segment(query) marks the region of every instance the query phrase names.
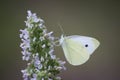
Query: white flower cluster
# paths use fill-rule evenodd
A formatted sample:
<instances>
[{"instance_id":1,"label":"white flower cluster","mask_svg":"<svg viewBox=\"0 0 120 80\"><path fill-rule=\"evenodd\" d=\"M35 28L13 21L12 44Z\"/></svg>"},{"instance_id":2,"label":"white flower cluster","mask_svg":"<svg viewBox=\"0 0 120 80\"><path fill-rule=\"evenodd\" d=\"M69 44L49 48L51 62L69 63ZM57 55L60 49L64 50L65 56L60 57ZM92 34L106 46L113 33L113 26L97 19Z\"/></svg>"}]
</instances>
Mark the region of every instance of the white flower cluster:
<instances>
[{"instance_id":1,"label":"white flower cluster","mask_svg":"<svg viewBox=\"0 0 120 80\"><path fill-rule=\"evenodd\" d=\"M22 59L30 62L27 64L27 68L23 70L20 71L24 74L23 75L24 80L61 80L61 78L56 75L59 74L62 69L66 69L65 68L64 66L65 62L60 60L57 58L56 57L53 53L54 53L54 44L53 46L54 41L53 32L51 32L47 33L47 30L44 24L44 22L41 18L37 18L36 14L34 12L32 15L31 11L28 11L27 21L25 21L27 27L23 30L20 30L21 33L20 36L22 43L20 45L21 49L22 47L22 52L23 56Z\"/></svg>"}]
</instances>

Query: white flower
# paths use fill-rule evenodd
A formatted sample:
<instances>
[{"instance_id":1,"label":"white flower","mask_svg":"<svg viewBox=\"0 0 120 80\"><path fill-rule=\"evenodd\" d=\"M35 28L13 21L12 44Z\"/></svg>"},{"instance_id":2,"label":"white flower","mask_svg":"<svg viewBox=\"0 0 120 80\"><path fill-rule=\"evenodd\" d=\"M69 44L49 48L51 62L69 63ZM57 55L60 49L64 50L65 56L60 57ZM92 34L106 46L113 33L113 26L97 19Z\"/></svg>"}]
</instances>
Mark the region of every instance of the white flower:
<instances>
[{"instance_id":1,"label":"white flower","mask_svg":"<svg viewBox=\"0 0 120 80\"><path fill-rule=\"evenodd\" d=\"M44 61L44 57L42 57L40 59L42 63Z\"/></svg>"},{"instance_id":2,"label":"white flower","mask_svg":"<svg viewBox=\"0 0 120 80\"><path fill-rule=\"evenodd\" d=\"M48 70L52 69L51 68L51 66L48 66Z\"/></svg>"},{"instance_id":3,"label":"white flower","mask_svg":"<svg viewBox=\"0 0 120 80\"><path fill-rule=\"evenodd\" d=\"M44 78L41 79L44 80Z\"/></svg>"},{"instance_id":4,"label":"white flower","mask_svg":"<svg viewBox=\"0 0 120 80\"><path fill-rule=\"evenodd\" d=\"M33 42L35 42L36 38L35 36L33 39Z\"/></svg>"},{"instance_id":5,"label":"white flower","mask_svg":"<svg viewBox=\"0 0 120 80\"><path fill-rule=\"evenodd\" d=\"M57 80L61 80L61 77L56 77Z\"/></svg>"},{"instance_id":6,"label":"white flower","mask_svg":"<svg viewBox=\"0 0 120 80\"><path fill-rule=\"evenodd\" d=\"M46 39L43 37L38 38L41 40L39 41L42 41Z\"/></svg>"},{"instance_id":7,"label":"white flower","mask_svg":"<svg viewBox=\"0 0 120 80\"><path fill-rule=\"evenodd\" d=\"M44 44L43 43L42 48L45 48L47 46Z\"/></svg>"},{"instance_id":8,"label":"white flower","mask_svg":"<svg viewBox=\"0 0 120 80\"><path fill-rule=\"evenodd\" d=\"M53 67L57 70L62 70L62 67L60 66L55 66Z\"/></svg>"}]
</instances>

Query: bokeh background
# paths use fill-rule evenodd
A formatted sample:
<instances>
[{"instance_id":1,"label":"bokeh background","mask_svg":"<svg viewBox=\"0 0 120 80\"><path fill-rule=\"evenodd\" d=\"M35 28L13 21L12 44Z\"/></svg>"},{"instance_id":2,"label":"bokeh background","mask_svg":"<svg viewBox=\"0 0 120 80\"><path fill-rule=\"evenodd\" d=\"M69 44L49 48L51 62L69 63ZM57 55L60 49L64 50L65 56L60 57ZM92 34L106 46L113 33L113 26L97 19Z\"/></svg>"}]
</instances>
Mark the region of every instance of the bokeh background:
<instances>
[{"instance_id":1,"label":"bokeh background","mask_svg":"<svg viewBox=\"0 0 120 80\"><path fill-rule=\"evenodd\" d=\"M66 62L65 66L67 67L67 71L62 71L60 75L63 79L64 80L120 80L120 27L120 1L118 0L65 0L1 0L0 3L0 80L23 80L22 77L20 70L25 68L26 66L26 62L22 60L21 56L22 58L21 50L19 46L20 42L19 34L20 34L19 30L25 28L25 24L24 22L26 19L27 14L27 10L32 10L30 11L34 12L45 21L45 24L49 31L54 31L54 36L58 37L62 34L59 28L59 23L63 28L66 35L71 35L75 34L80 35L89 36L97 38L101 43L100 47L96 50L89 60L84 64L80 66L75 67L71 65ZM55 47L55 54L63 60L65 60L65 58L62 50L61 47L57 47L56 49Z\"/></svg>"}]
</instances>

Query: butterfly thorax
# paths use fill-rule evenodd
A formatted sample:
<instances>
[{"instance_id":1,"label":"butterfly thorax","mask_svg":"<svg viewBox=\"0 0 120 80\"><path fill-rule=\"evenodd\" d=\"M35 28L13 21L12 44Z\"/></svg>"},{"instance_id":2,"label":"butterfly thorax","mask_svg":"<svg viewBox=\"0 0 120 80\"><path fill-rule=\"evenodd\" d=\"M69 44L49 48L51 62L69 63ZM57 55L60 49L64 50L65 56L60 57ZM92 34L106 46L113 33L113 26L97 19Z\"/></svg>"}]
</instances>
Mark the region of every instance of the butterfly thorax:
<instances>
[{"instance_id":1,"label":"butterfly thorax","mask_svg":"<svg viewBox=\"0 0 120 80\"><path fill-rule=\"evenodd\" d=\"M65 38L64 35L61 35L61 37L59 41L59 42L61 46Z\"/></svg>"}]
</instances>

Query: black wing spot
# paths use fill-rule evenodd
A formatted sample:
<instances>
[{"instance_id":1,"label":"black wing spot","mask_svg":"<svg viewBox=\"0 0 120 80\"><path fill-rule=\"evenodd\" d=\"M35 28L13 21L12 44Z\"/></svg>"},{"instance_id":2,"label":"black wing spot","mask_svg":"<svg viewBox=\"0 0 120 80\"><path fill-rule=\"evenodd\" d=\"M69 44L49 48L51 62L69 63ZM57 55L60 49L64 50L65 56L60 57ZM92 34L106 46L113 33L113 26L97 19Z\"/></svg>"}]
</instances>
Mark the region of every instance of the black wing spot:
<instances>
[{"instance_id":1,"label":"black wing spot","mask_svg":"<svg viewBox=\"0 0 120 80\"><path fill-rule=\"evenodd\" d=\"M85 47L88 47L88 44L85 44Z\"/></svg>"}]
</instances>

